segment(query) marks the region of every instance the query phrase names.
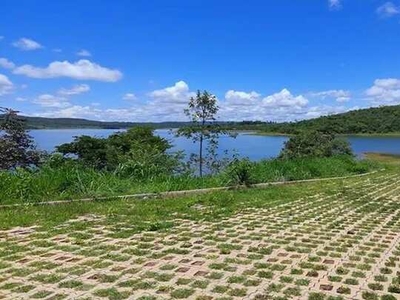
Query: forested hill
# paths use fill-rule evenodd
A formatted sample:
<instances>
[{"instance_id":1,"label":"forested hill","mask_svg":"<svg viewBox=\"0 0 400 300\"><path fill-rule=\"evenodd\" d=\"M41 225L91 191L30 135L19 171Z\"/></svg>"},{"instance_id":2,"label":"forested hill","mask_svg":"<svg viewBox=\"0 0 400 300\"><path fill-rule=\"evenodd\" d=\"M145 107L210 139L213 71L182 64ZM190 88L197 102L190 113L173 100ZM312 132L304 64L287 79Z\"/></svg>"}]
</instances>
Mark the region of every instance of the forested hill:
<instances>
[{"instance_id":1,"label":"forested hill","mask_svg":"<svg viewBox=\"0 0 400 300\"><path fill-rule=\"evenodd\" d=\"M133 122L105 122L82 119L70 118L52 118L32 117L22 116L20 117L26 121L26 125L28 129L72 129L77 128L81 129L85 128L100 129L121 129L128 128L140 125L143 126L150 126L156 128L175 128L180 126L184 123L177 122L173 122L153 123L149 122L145 123Z\"/></svg>"},{"instance_id":2,"label":"forested hill","mask_svg":"<svg viewBox=\"0 0 400 300\"><path fill-rule=\"evenodd\" d=\"M289 123L271 123L260 126L262 131L280 133L295 133L299 131L310 130L317 130L341 134L377 134L400 133L400 105L398 106L386 106L350 111L346 113L339 114L321 117L313 119Z\"/></svg>"},{"instance_id":3,"label":"forested hill","mask_svg":"<svg viewBox=\"0 0 400 300\"><path fill-rule=\"evenodd\" d=\"M381 134L400 133L400 105L396 106L385 106L351 111L346 113L339 114L321 117L313 119L294 122L277 123L254 121L232 122L220 122L219 124L227 129L242 130L255 130L268 133L293 134L300 131L311 130L318 130L342 134ZM110 129L122 129L140 125L151 126L155 128L177 128L189 124L184 122L143 123L137 122L105 122L82 119L64 118L22 117L26 122L28 129L48 129L81 128Z\"/></svg>"}]
</instances>

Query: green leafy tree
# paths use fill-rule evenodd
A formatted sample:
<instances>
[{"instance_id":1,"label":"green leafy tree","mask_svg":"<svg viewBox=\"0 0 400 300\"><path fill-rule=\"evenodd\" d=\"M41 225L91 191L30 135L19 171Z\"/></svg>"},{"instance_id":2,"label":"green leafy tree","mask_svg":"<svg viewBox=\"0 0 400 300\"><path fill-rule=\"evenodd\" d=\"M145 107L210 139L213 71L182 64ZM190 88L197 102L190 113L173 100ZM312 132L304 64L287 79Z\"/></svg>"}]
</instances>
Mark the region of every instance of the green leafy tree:
<instances>
[{"instance_id":1,"label":"green leafy tree","mask_svg":"<svg viewBox=\"0 0 400 300\"><path fill-rule=\"evenodd\" d=\"M221 161L217 159L218 139L220 135L229 134L228 131L219 126L216 122L216 116L219 110L216 97L208 92L198 90L195 97L190 98L187 109L183 111L191 119L191 125L179 128L175 135L182 136L192 140L194 143L198 143L199 147L198 154L192 154L190 160L192 162L198 165L199 176L203 176L205 165L209 171L215 171L221 168Z\"/></svg>"},{"instance_id":2,"label":"green leafy tree","mask_svg":"<svg viewBox=\"0 0 400 300\"><path fill-rule=\"evenodd\" d=\"M60 145L56 147L56 151L61 153L64 155L69 156L73 155L76 156L78 161L88 166L94 167L98 169L101 169L110 167L110 163L108 157L108 150L107 139L100 138L83 135L75 137L73 142Z\"/></svg>"},{"instance_id":3,"label":"green leafy tree","mask_svg":"<svg viewBox=\"0 0 400 300\"><path fill-rule=\"evenodd\" d=\"M8 170L18 168L30 168L38 166L40 164L41 158L43 153L37 150L32 138L25 129L24 121L18 117L18 112L8 108L0 108L0 116L1 120L0 127L0 170Z\"/></svg>"},{"instance_id":4,"label":"green leafy tree","mask_svg":"<svg viewBox=\"0 0 400 300\"><path fill-rule=\"evenodd\" d=\"M297 135L290 138L284 145L279 157L285 159L291 159L309 157L329 157L339 155L348 155L352 156L353 154L352 150L349 143L346 140L337 138L334 134L320 132L318 131L314 131L312 132L303 132Z\"/></svg>"},{"instance_id":5,"label":"green leafy tree","mask_svg":"<svg viewBox=\"0 0 400 300\"><path fill-rule=\"evenodd\" d=\"M171 144L165 139L155 135L152 128L146 127L135 127L123 132L119 132L111 135L107 138L101 138L86 136L75 137L73 142L57 146L56 150L66 156L72 156L76 157L76 161L84 165L99 169L103 169L111 171L116 171L120 174L126 176L133 176L137 178L147 178L153 176L158 176L164 174L170 174L179 168L179 153L170 153L167 151L171 148Z\"/></svg>"}]
</instances>

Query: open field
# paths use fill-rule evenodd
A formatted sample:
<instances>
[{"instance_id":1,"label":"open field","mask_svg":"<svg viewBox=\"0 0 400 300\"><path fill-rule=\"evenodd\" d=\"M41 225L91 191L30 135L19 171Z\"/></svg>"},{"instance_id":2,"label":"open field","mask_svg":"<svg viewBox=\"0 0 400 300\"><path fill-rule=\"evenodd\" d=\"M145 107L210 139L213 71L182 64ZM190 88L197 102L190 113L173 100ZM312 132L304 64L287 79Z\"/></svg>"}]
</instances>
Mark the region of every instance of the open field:
<instances>
[{"instance_id":1,"label":"open field","mask_svg":"<svg viewBox=\"0 0 400 300\"><path fill-rule=\"evenodd\" d=\"M137 201L114 201L27 208L0 211L0 298L9 299L248 299L345 299L388 300L400 298L400 175L393 171L379 172L367 177L336 181L216 193L176 199Z\"/></svg>"}]
</instances>

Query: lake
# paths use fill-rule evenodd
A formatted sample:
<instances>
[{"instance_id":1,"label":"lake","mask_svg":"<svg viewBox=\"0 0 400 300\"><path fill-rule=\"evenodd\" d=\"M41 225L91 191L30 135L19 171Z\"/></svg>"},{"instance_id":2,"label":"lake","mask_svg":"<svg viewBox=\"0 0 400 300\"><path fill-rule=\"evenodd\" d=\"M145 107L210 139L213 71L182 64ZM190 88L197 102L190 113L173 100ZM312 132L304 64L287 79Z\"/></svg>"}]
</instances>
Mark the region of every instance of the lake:
<instances>
[{"instance_id":1,"label":"lake","mask_svg":"<svg viewBox=\"0 0 400 300\"><path fill-rule=\"evenodd\" d=\"M247 133L239 133L236 139L225 136L220 137L219 152L222 153L226 150L231 151L236 150L242 157L248 157L253 160L259 160L265 158L277 157L287 137L279 136L267 136L251 135ZM40 150L53 151L55 146L73 141L74 136L85 135L100 137L105 137L119 130L95 129L64 129L60 130L31 130L30 133L35 140ZM395 154L400 154L400 137L367 137L351 136L346 138L348 139L355 153L360 156L366 152L377 152ZM191 141L181 137L177 138L172 135L169 130L162 129L154 131L160 136L169 139L174 146L173 150L182 150L186 153L197 153L198 145L192 143Z\"/></svg>"}]
</instances>

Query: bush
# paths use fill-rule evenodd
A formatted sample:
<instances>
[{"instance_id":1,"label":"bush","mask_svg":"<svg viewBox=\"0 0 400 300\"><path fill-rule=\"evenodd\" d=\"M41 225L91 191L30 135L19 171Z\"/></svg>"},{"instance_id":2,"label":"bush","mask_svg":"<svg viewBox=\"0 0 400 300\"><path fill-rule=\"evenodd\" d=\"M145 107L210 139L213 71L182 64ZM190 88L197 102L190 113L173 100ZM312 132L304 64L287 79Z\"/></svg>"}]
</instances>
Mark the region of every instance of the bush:
<instances>
[{"instance_id":1,"label":"bush","mask_svg":"<svg viewBox=\"0 0 400 300\"><path fill-rule=\"evenodd\" d=\"M87 136L76 137L73 142L61 145L57 147L57 151L61 153L66 157L70 156L75 157L77 162L86 166L100 170L114 171L120 176L128 177L145 178L153 177L161 175L171 175L180 167L179 154L171 154L166 151L172 147L167 140L154 135L152 129L147 127L136 127L130 129L126 132L115 133L107 138L99 138Z\"/></svg>"},{"instance_id":2,"label":"bush","mask_svg":"<svg viewBox=\"0 0 400 300\"><path fill-rule=\"evenodd\" d=\"M284 148L281 151L279 158L286 159L293 159L309 157L321 158L324 157L330 157L340 155L346 155L353 156L352 150L349 144L346 140L337 138L335 135L316 131L317 132L304 132L292 137L284 144Z\"/></svg>"},{"instance_id":3,"label":"bush","mask_svg":"<svg viewBox=\"0 0 400 300\"><path fill-rule=\"evenodd\" d=\"M228 184L231 185L243 185L248 186L254 183L253 173L254 169L254 163L253 163L248 159L235 159L234 161L230 163L225 172L226 172L226 176L228 177Z\"/></svg>"}]
</instances>

